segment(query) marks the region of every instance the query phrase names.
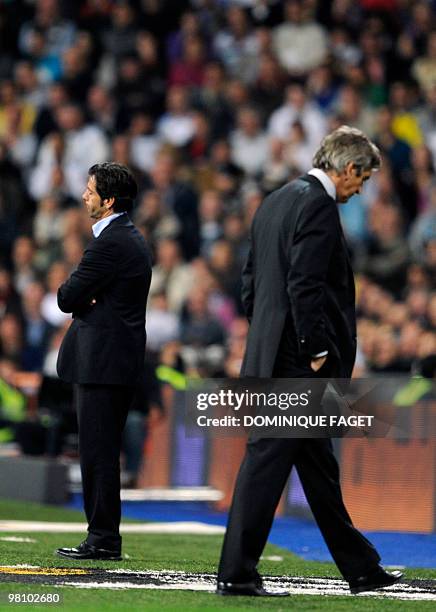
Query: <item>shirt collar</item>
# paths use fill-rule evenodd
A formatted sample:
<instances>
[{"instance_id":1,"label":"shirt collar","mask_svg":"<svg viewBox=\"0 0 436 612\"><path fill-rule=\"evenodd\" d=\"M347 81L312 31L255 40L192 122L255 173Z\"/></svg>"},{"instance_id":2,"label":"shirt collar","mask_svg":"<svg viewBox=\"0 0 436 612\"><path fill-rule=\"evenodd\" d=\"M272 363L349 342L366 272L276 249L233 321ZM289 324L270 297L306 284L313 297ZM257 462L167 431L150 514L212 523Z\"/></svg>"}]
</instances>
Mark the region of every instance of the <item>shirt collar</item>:
<instances>
[{"instance_id":1,"label":"shirt collar","mask_svg":"<svg viewBox=\"0 0 436 612\"><path fill-rule=\"evenodd\" d=\"M105 218L101 219L92 225L92 231L95 238L98 238L102 232L113 220L122 215L126 212L120 212L118 213L114 213Z\"/></svg>"},{"instance_id":2,"label":"shirt collar","mask_svg":"<svg viewBox=\"0 0 436 612\"><path fill-rule=\"evenodd\" d=\"M307 173L313 176L319 180L326 191L328 195L336 201L336 187L334 183L330 177L322 170L318 168L313 168Z\"/></svg>"}]
</instances>

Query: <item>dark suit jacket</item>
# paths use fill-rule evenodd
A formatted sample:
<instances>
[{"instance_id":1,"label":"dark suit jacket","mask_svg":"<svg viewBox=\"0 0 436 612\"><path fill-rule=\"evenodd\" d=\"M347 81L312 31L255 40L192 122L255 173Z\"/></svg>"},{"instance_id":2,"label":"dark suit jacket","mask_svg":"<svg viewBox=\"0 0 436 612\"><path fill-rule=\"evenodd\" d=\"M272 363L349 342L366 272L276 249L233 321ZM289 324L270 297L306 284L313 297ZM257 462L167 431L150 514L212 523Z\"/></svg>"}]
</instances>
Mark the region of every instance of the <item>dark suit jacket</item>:
<instances>
[{"instance_id":1,"label":"dark suit jacket","mask_svg":"<svg viewBox=\"0 0 436 612\"><path fill-rule=\"evenodd\" d=\"M93 238L86 249L78 268L58 290L58 305L63 312L72 312L74 320L65 337L60 349L57 366L59 377L65 381L86 384L110 384L135 385L143 369L146 337L145 332L145 311L151 276L151 258L143 237L126 214L113 220L102 232L98 238ZM91 305L92 299L96 299L96 305Z\"/></svg>"},{"instance_id":2,"label":"dark suit jacket","mask_svg":"<svg viewBox=\"0 0 436 612\"><path fill-rule=\"evenodd\" d=\"M256 212L251 229L251 248L243 273L242 301L250 323L246 351L241 372L242 376L271 377L282 340L286 336L288 349L295 351L297 362L310 364L310 356L325 350L329 351L329 360L336 359L335 377L350 377L354 363L356 343L355 300L354 280L336 203L326 192L319 180L310 175L304 175L269 195Z\"/></svg>"}]
</instances>

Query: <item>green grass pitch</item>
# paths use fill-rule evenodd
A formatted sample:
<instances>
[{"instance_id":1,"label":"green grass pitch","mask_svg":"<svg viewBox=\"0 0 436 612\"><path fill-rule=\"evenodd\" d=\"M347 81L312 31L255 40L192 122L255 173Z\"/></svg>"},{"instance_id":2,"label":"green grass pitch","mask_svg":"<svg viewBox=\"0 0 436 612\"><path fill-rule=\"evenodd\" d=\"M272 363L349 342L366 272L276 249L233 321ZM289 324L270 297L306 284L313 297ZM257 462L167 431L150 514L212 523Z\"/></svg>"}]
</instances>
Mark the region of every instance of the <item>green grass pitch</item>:
<instances>
[{"instance_id":1,"label":"green grass pitch","mask_svg":"<svg viewBox=\"0 0 436 612\"><path fill-rule=\"evenodd\" d=\"M412 602L364 597L297 595L282 599L240 597L236 598L221 598L211 593L176 590L110 589L83 589L35 585L8 581L4 574L0 579L0 597L4 598L6 593L37 593L58 592L63 594L64 602L58 605L40 605L8 604L4 599L0 606L1 610L19 609L73 611L91 610L96 611L116 610L143 611L170 611L261 610L284 610L338 612L346 611L359 612L401 610L436 610L436 601L416 601ZM222 540L222 536L162 535L138 535L128 534L123 537L123 552L130 557L118 563L94 561L76 563L56 556L53 551L60 546L77 545L81 540L80 534L24 533L0 533L0 538L13 536L31 538L37 542L8 542L0 540L0 566L26 564L44 567L123 568L134 570L167 570L206 573L215 573ZM268 545L264 555L281 555L282 561L261 561L260 570L263 575L276 575L330 577L340 577L333 564L306 561L281 548ZM79 512L34 504L0 500L0 520L84 521L84 516ZM436 571L407 569L406 578L436 578Z\"/></svg>"}]
</instances>

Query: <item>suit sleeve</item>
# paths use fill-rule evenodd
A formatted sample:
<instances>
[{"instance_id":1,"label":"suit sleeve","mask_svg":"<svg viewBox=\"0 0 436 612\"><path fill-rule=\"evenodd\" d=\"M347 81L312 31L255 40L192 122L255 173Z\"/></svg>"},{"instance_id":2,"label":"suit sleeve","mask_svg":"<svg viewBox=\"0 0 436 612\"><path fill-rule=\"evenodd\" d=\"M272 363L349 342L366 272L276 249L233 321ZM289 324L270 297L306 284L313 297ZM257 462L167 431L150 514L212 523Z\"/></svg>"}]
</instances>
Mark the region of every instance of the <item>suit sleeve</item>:
<instances>
[{"instance_id":1,"label":"suit sleeve","mask_svg":"<svg viewBox=\"0 0 436 612\"><path fill-rule=\"evenodd\" d=\"M61 285L58 290L57 297L58 305L61 311L68 313L79 310L90 305L92 299L95 298L100 291L110 284L117 274L117 264L116 249L114 243L106 239L102 240L94 239L87 248L78 267L71 275L66 282Z\"/></svg>"},{"instance_id":2,"label":"suit sleeve","mask_svg":"<svg viewBox=\"0 0 436 612\"><path fill-rule=\"evenodd\" d=\"M252 244L250 244L248 255L242 271L242 281L241 298L243 307L248 320L250 323L253 314L254 294L253 258Z\"/></svg>"},{"instance_id":3,"label":"suit sleeve","mask_svg":"<svg viewBox=\"0 0 436 612\"><path fill-rule=\"evenodd\" d=\"M330 258L338 236L338 214L335 203L329 197L322 197L306 204L303 209L298 219L294 236L290 242L288 256L289 268L287 280L287 290L298 337L300 353L313 356L328 350L329 344L325 331L324 315L326 278Z\"/></svg>"}]
</instances>

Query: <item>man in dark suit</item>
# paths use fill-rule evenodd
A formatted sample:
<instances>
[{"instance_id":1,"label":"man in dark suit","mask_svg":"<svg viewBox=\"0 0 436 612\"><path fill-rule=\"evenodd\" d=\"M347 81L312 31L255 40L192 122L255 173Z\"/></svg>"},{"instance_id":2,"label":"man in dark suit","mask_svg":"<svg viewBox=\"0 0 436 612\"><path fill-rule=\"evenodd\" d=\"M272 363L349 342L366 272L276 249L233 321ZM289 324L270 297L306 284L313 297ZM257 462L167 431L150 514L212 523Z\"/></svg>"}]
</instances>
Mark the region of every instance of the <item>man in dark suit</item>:
<instances>
[{"instance_id":1,"label":"man in dark suit","mask_svg":"<svg viewBox=\"0 0 436 612\"><path fill-rule=\"evenodd\" d=\"M116 163L104 163L90 167L88 184L82 197L88 213L95 222L92 227L94 236L86 249L78 267L58 290L58 305L63 312L72 312L74 320L67 333L60 348L57 367L60 379L75 384L79 434L79 448L85 511L88 523L88 537L78 547L57 549L58 554L73 559L121 559L121 540L119 528L121 514L120 499L120 468L119 461L122 433L136 386L143 372L145 345L145 311L151 276L151 258L143 237L131 222L127 213L132 208L137 192L135 180L127 168Z\"/></svg>"},{"instance_id":2,"label":"man in dark suit","mask_svg":"<svg viewBox=\"0 0 436 612\"><path fill-rule=\"evenodd\" d=\"M351 377L356 349L355 293L353 276L336 202L344 203L354 194L360 192L363 184L380 165L378 148L359 130L343 126L324 138L315 156L312 170L269 195L258 209L252 224L250 253L243 271L243 302L250 325L241 376L262 378L282 378ZM296 467L309 504L333 558L353 593L390 585L401 577L400 572L388 573L379 564L380 557L370 542L355 529L342 500L338 467L329 439L252 438L248 441L246 453L238 475L218 572L218 595L287 595L287 592L272 593L264 589L256 567L268 537L277 505L292 467Z\"/></svg>"}]
</instances>

